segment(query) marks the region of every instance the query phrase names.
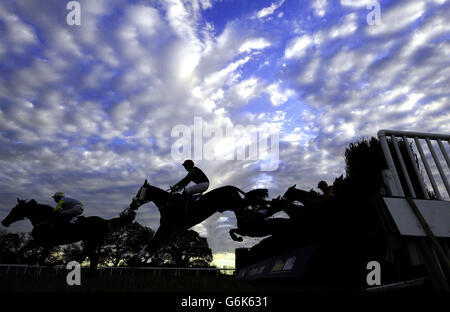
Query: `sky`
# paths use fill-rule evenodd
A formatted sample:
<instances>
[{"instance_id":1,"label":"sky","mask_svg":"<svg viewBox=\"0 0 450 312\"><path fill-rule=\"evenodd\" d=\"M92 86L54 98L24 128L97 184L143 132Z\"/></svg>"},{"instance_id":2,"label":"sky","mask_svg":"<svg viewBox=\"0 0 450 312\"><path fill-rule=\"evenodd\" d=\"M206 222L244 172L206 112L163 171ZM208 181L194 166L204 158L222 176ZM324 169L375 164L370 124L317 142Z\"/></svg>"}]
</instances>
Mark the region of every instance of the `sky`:
<instances>
[{"instance_id":1,"label":"sky","mask_svg":"<svg viewBox=\"0 0 450 312\"><path fill-rule=\"evenodd\" d=\"M316 187L319 180L331 182L344 172L344 152L349 143L376 135L380 128L450 134L450 24L446 20L450 15L450 1L440 0L419 1L321 0L183 0L100 0L78 1L79 6L60 0L1 0L0 5L0 219L5 217L18 198L35 199L40 203L54 205L51 195L58 190L85 203L85 214L113 218L126 208L146 178L153 185L166 189L180 180L186 173L181 165L183 157L192 159L210 178L210 190L225 185L234 185L246 191L260 187L268 188L270 197L281 195L291 185L308 190ZM234 265L234 248L253 246L259 239L247 238L241 243L233 242L227 232L237 224L232 212L216 213L193 229L207 239L217 265ZM152 202L139 208L137 222L155 229L159 226L159 212ZM10 227L10 231L31 231L29 221L20 221ZM238 152L247 145L246 155Z\"/></svg>"}]
</instances>

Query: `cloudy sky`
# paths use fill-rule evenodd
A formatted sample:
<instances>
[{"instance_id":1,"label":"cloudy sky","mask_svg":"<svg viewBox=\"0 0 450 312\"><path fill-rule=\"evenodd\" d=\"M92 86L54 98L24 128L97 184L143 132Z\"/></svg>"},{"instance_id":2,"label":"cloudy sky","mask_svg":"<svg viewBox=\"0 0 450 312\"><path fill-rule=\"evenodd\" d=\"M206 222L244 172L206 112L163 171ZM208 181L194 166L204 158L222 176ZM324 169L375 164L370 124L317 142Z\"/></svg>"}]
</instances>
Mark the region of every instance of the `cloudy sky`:
<instances>
[{"instance_id":1,"label":"cloudy sky","mask_svg":"<svg viewBox=\"0 0 450 312\"><path fill-rule=\"evenodd\" d=\"M317 0L311 1L289 0L98 0L80 1L80 25L73 25L75 11L62 0L1 0L0 5L0 218L4 217L19 197L54 205L50 195L59 190L85 203L85 214L113 218L127 206L145 179L162 188L167 188L185 175L178 151L186 152L211 179L210 189L226 185L234 185L245 190L261 187L269 188L271 196L278 196L296 182L298 188L311 189L322 179L330 181L344 172L344 150L347 145L363 137L375 136L379 128L450 133L450 24L446 20L450 15L450 0L412 1ZM228 231L236 222L232 213L216 214L194 229L207 238L217 264L233 264L235 247L250 246L259 240L248 238L239 244L231 241ZM268 150L256 149L256 157L239 158L238 149L255 141L246 135L244 127L250 127L261 137L268 133L272 134ZM155 230L159 224L159 213L152 203L140 208L137 220ZM11 231L30 231L28 220L10 226ZM189 148L179 149L180 138L193 143ZM381 15L376 12L373 2L378 2ZM196 120L203 127L193 127ZM179 129L193 130L179 133Z\"/></svg>"}]
</instances>

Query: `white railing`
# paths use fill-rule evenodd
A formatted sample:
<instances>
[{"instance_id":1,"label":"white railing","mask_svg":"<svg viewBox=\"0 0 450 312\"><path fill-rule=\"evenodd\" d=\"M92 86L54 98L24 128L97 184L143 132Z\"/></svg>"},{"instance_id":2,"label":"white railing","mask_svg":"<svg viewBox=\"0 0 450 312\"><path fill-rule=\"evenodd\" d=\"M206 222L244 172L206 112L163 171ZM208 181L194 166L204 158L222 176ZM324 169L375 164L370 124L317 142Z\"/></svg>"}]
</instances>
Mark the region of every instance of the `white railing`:
<instances>
[{"instance_id":1,"label":"white railing","mask_svg":"<svg viewBox=\"0 0 450 312\"><path fill-rule=\"evenodd\" d=\"M156 275L160 275L162 271L169 271L174 274L172 275L179 276L183 275L183 272L195 272L197 277L202 272L213 272L217 276L220 274L233 275L236 269L230 268L198 268L168 267L120 267L102 266L97 268L99 274L107 273L112 274L114 271L122 273L123 272L130 271L135 273L141 271L152 271ZM32 265L16 264L0 264L0 268L4 268L6 271L6 273L25 273L31 271L36 271L39 275L43 269L54 269L55 271L64 270L67 268L63 265L47 266ZM81 269L89 269L89 267L82 266Z\"/></svg>"},{"instance_id":2,"label":"white railing","mask_svg":"<svg viewBox=\"0 0 450 312\"><path fill-rule=\"evenodd\" d=\"M410 175L415 174L419 181L419 184L425 199L430 199L427 187L414 158L414 152L409 143L414 143L413 146L419 153L421 162L426 172L427 177L438 200L441 200L450 197L450 187L449 180L432 142L436 142L449 170L450 170L450 159L447 151L444 145L450 145L450 135L430 133L411 132L391 130L379 130L378 136L388 167L387 184L391 196L405 197L405 191L400 180L399 173L401 172L406 181L406 186L412 198L417 198L411 179ZM402 155L399 148L398 139L403 140L410 162L413 166L413 172L408 172ZM430 166L431 159L425 154L424 149L421 144L420 139L425 141L434 164L439 174L438 179L434 178L438 175L433 173ZM388 143L388 137L392 142L396 157L399 162L399 168L396 167ZM447 192L448 196L441 193L439 186ZM442 143L447 141L447 144Z\"/></svg>"},{"instance_id":3,"label":"white railing","mask_svg":"<svg viewBox=\"0 0 450 312\"><path fill-rule=\"evenodd\" d=\"M450 251L447 245L450 234L450 203L447 199L450 195L450 186L448 180L450 165L448 153L443 142L450 144L450 135L389 130L379 130L378 136L388 168L382 173L390 197L383 197L386 207L390 213L396 225L400 235L404 236L412 265L425 264L433 282L434 287L439 290L450 291L446 278L445 269L450 275L450 260L448 256ZM437 144L441 153L441 157L447 165L447 169L442 165L435 148ZM435 196L431 197L424 178L428 179ZM407 155L402 155L398 139L403 141L403 147ZM424 140L428 148L425 152L420 140ZM429 244L425 244L419 237L427 237ZM426 175L421 175L420 166L425 169ZM421 157L416 160L414 155L418 153ZM387 141L390 137L392 149ZM430 162L435 167L431 170ZM412 181L411 177L417 178Z\"/></svg>"}]
</instances>

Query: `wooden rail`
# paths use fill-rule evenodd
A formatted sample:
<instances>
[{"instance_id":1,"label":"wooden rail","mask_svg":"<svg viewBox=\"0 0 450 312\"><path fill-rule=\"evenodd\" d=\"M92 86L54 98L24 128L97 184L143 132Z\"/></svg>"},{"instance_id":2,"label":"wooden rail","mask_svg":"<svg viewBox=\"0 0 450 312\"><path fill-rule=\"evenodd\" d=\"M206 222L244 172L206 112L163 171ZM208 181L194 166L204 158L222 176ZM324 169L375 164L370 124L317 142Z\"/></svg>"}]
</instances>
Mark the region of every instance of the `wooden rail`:
<instances>
[{"instance_id":1,"label":"wooden rail","mask_svg":"<svg viewBox=\"0 0 450 312\"><path fill-rule=\"evenodd\" d=\"M211 273L217 276L224 274L231 275L235 273L235 269L229 268L194 268L172 267L117 267L103 266L96 268L100 275L109 273L111 275L115 272L119 272L120 276L124 272L129 272L133 275L140 271L145 272L152 272L156 276L160 276L163 271L168 272L170 275L179 276L187 275L187 272L195 272L195 276L203 275L207 273ZM17 264L0 264L0 271L6 271L6 273L24 274L31 271L35 271L36 274L41 274L43 270L53 270L57 273L61 270L66 270L66 266L63 265L49 266L29 265ZM82 266L81 270L89 270L89 267Z\"/></svg>"}]
</instances>

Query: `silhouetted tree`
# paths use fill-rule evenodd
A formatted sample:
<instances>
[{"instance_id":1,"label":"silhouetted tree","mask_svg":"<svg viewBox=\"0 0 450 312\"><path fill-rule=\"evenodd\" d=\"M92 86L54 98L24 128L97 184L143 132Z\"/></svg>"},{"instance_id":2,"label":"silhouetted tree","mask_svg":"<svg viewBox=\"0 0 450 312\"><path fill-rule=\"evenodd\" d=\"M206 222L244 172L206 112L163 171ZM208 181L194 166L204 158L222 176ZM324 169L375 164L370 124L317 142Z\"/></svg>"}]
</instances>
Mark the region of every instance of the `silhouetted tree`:
<instances>
[{"instance_id":1,"label":"silhouetted tree","mask_svg":"<svg viewBox=\"0 0 450 312\"><path fill-rule=\"evenodd\" d=\"M82 252L82 248L83 244L82 242L75 243L66 245L56 246L49 255L46 260L47 264L60 265L64 265L71 261L78 261L80 256Z\"/></svg>"},{"instance_id":2,"label":"silhouetted tree","mask_svg":"<svg viewBox=\"0 0 450 312\"><path fill-rule=\"evenodd\" d=\"M368 139L364 139L354 143L350 143L345 152L345 164L346 178L351 180L352 184L354 195L358 194L364 196L371 194L378 194L382 185L384 184L381 172L388 167L385 162L380 143L375 137Z\"/></svg>"},{"instance_id":3,"label":"silhouetted tree","mask_svg":"<svg viewBox=\"0 0 450 312\"><path fill-rule=\"evenodd\" d=\"M173 234L165 246L158 251L151 259L151 264L161 266L192 267L208 267L213 259L212 252L208 245L206 238L202 237L196 232L192 230L183 230Z\"/></svg>"},{"instance_id":4,"label":"silhouetted tree","mask_svg":"<svg viewBox=\"0 0 450 312\"><path fill-rule=\"evenodd\" d=\"M133 222L133 223L123 227L109 235L106 239L100 250L101 263L104 265L110 265L117 266L120 264L126 264L128 260L141 250L141 248L154 236L154 232L151 228L143 226L137 222Z\"/></svg>"},{"instance_id":5,"label":"silhouetted tree","mask_svg":"<svg viewBox=\"0 0 450 312\"><path fill-rule=\"evenodd\" d=\"M379 194L380 189L384 184L382 176L382 170L387 169L387 165L382 151L380 142L377 138L373 137L370 139L364 139L355 143L350 143L345 152L346 168L347 177L351 180L355 193L364 196L371 194ZM420 186L420 181L425 182L422 174L417 155L413 150L413 143L409 142L409 147L413 154L413 161L411 161L407 151L407 146L403 140L399 139L397 142L399 149L401 155L417 198L425 198L422 190ZM411 196L398 158L393 144L390 138L387 139L388 145L404 191L407 196ZM428 195L432 198L436 198L431 190L427 190ZM419 175L415 174L414 166L418 170Z\"/></svg>"},{"instance_id":6,"label":"silhouetted tree","mask_svg":"<svg viewBox=\"0 0 450 312\"><path fill-rule=\"evenodd\" d=\"M17 257L17 252L30 238L30 233L10 233L6 231L0 231L0 263L12 263L31 264L36 264L41 251L41 249L36 249L28 251L21 258Z\"/></svg>"},{"instance_id":7,"label":"silhouetted tree","mask_svg":"<svg viewBox=\"0 0 450 312\"><path fill-rule=\"evenodd\" d=\"M1 229L0 234L0 263L5 263L9 264L18 262L16 255L17 250L24 244L25 238L25 233L10 233Z\"/></svg>"}]
</instances>

